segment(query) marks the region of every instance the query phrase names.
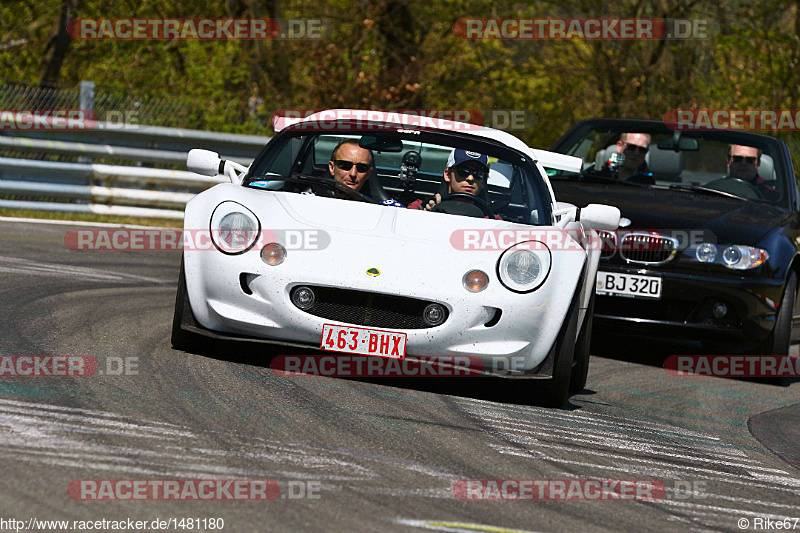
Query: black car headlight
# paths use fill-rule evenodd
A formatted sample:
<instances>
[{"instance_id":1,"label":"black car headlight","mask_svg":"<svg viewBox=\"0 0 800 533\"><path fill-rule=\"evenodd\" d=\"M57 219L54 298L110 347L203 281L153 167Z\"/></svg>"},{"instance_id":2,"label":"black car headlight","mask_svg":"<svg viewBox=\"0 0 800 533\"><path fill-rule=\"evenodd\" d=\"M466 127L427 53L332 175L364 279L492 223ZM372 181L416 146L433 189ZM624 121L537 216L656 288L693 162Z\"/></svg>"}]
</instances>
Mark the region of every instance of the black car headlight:
<instances>
[{"instance_id":1,"label":"black car headlight","mask_svg":"<svg viewBox=\"0 0 800 533\"><path fill-rule=\"evenodd\" d=\"M523 293L533 291L543 284L549 273L551 265L551 257L549 248L541 241L526 241L517 244L503 252L498 262L498 276L502 284L511 291Z\"/></svg>"},{"instance_id":2,"label":"black car headlight","mask_svg":"<svg viewBox=\"0 0 800 533\"><path fill-rule=\"evenodd\" d=\"M694 260L702 263L713 264L717 264L735 270L749 270L757 267L766 262L769 258L769 253L764 249L743 245L720 245L709 243L703 243L688 247L685 253Z\"/></svg>"},{"instance_id":3,"label":"black car headlight","mask_svg":"<svg viewBox=\"0 0 800 533\"><path fill-rule=\"evenodd\" d=\"M260 233L260 223L257 217L249 209L238 203L231 201L225 201L218 206L212 215L210 223L211 238L217 249L226 254L234 255L242 253L250 249L256 242Z\"/></svg>"}]
</instances>

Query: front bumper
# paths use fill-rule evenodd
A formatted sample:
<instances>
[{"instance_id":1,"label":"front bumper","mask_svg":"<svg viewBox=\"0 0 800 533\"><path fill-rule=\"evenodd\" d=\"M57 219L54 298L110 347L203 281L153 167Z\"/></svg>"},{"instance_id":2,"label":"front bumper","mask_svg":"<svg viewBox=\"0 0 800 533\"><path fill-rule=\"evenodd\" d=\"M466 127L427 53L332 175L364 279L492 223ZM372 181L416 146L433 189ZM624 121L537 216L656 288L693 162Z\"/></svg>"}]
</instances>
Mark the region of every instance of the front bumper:
<instances>
[{"instance_id":1,"label":"front bumper","mask_svg":"<svg viewBox=\"0 0 800 533\"><path fill-rule=\"evenodd\" d=\"M758 278L670 272L650 269L636 269L601 263L600 270L608 272L662 276L662 295L660 300L650 300L603 295L597 295L595 311L595 334L624 332L702 341L734 341L742 343L743 349L757 345L770 335L774 327L777 310L783 291L783 279ZM728 311L725 317L717 318L712 313L713 306L718 303L724 304Z\"/></svg>"},{"instance_id":2,"label":"front bumper","mask_svg":"<svg viewBox=\"0 0 800 533\"><path fill-rule=\"evenodd\" d=\"M459 286L464 295L455 298L446 296L447 291L433 290L427 294L413 294L445 305L449 311L448 320L440 326L422 329L395 329L407 334L406 351L408 355L431 356L462 355L476 356L497 367L499 357L505 359L504 367L519 370L531 370L542 362L548 354L567 313L572 294L562 300L554 297L545 287L529 295L513 295L509 298L493 298L488 295L471 295ZM193 261L186 258L187 288L192 309L199 326L211 331L254 338L270 339L319 348L324 324L333 322L343 324L348 322L321 318L300 310L291 303L289 295L292 288L300 284L265 270L274 268L260 265L260 272L252 265L229 265L224 269L192 267ZM303 285L321 285L323 281L307 272ZM215 258L211 261L221 259L229 263L247 263L250 258ZM241 274L247 274L249 294L244 293L239 279ZM207 277L201 270L214 274ZM209 256L202 259L208 264Z\"/></svg>"}]
</instances>

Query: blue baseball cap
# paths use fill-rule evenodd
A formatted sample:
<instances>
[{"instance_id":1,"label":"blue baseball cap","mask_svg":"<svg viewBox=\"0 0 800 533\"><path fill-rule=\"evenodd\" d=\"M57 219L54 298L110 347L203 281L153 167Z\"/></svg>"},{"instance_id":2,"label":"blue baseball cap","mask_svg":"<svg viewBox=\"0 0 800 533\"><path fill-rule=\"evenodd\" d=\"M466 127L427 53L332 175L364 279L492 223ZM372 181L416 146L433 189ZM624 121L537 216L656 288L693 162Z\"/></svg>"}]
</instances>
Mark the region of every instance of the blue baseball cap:
<instances>
[{"instance_id":1,"label":"blue baseball cap","mask_svg":"<svg viewBox=\"0 0 800 533\"><path fill-rule=\"evenodd\" d=\"M461 149L454 149L450 154L448 159L447 168L451 168L468 161L475 161L488 169L488 156L476 152L468 151Z\"/></svg>"}]
</instances>

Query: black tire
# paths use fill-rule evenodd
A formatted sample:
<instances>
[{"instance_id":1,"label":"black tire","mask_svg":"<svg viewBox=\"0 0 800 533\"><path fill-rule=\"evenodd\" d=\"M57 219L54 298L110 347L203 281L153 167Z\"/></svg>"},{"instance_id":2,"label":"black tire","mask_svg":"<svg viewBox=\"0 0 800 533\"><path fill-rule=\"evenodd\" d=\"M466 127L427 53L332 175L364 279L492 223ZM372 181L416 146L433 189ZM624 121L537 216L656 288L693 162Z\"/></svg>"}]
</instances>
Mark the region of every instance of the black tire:
<instances>
[{"instance_id":1,"label":"black tire","mask_svg":"<svg viewBox=\"0 0 800 533\"><path fill-rule=\"evenodd\" d=\"M584 389L587 381L590 357L591 340L595 297L595 291L592 292L582 328L576 342L574 352L572 369L569 388L569 392L573 394L580 392Z\"/></svg>"},{"instance_id":2,"label":"black tire","mask_svg":"<svg viewBox=\"0 0 800 533\"><path fill-rule=\"evenodd\" d=\"M556 353L552 371L552 377L546 381L543 388L544 396L542 400L542 406L560 408L566 404L569 397L573 358L575 347L577 324L579 312L579 288L571 303L569 313L556 340Z\"/></svg>"},{"instance_id":3,"label":"black tire","mask_svg":"<svg viewBox=\"0 0 800 533\"><path fill-rule=\"evenodd\" d=\"M797 283L797 276L794 271L790 271L775 321L775 326L772 333L762 344L758 350L758 355L788 355L791 343L792 327L792 321L796 295ZM767 377L763 379L767 383L775 385L783 385L785 377Z\"/></svg>"},{"instance_id":4,"label":"black tire","mask_svg":"<svg viewBox=\"0 0 800 533\"><path fill-rule=\"evenodd\" d=\"M171 344L174 349L186 351L196 351L200 345L200 339L198 335L183 330L181 324L193 324L195 323L188 297L186 286L184 264L182 259L181 264L173 318L171 338Z\"/></svg>"},{"instance_id":5,"label":"black tire","mask_svg":"<svg viewBox=\"0 0 800 533\"><path fill-rule=\"evenodd\" d=\"M765 340L760 349L759 354L766 355L788 355L790 346L792 329L792 316L794 307L797 284L797 277L794 271L791 271L788 277L775 322L775 326L771 335Z\"/></svg>"}]
</instances>

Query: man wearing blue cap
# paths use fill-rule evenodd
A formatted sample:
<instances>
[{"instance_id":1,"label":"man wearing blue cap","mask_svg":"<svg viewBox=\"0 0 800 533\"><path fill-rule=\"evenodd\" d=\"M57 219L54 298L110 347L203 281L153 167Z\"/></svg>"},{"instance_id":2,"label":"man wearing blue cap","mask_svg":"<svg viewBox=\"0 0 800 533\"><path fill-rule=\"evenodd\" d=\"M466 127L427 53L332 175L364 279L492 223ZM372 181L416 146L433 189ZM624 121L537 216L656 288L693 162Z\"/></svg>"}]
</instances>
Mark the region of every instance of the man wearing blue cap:
<instances>
[{"instance_id":1,"label":"man wearing blue cap","mask_svg":"<svg viewBox=\"0 0 800 533\"><path fill-rule=\"evenodd\" d=\"M485 154L458 149L454 149L450 154L443 175L445 181L448 185L448 194L463 193L477 196L486 184L489 175L488 158ZM430 211L435 205L441 202L442 196L438 193L424 205L421 199L415 201L408 205L408 209L422 209Z\"/></svg>"}]
</instances>

